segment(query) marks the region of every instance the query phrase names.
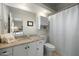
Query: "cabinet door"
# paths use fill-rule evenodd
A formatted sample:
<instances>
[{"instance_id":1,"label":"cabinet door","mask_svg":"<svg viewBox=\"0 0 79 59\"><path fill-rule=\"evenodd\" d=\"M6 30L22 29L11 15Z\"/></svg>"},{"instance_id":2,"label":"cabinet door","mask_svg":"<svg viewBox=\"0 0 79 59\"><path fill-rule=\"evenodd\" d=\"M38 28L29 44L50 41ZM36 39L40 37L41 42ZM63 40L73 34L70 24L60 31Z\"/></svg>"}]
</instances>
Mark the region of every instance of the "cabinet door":
<instances>
[{"instance_id":1,"label":"cabinet door","mask_svg":"<svg viewBox=\"0 0 79 59\"><path fill-rule=\"evenodd\" d=\"M1 49L0 52L0 56L12 56L12 48L8 48L4 49Z\"/></svg>"},{"instance_id":2,"label":"cabinet door","mask_svg":"<svg viewBox=\"0 0 79 59\"><path fill-rule=\"evenodd\" d=\"M39 25L48 25L48 18L40 16L40 19L41 23L40 21L41 24Z\"/></svg>"},{"instance_id":3,"label":"cabinet door","mask_svg":"<svg viewBox=\"0 0 79 59\"><path fill-rule=\"evenodd\" d=\"M43 44L44 46L44 41L42 40L38 41L37 42L36 52L36 56L43 56L43 54L44 50L43 52L44 47Z\"/></svg>"},{"instance_id":4,"label":"cabinet door","mask_svg":"<svg viewBox=\"0 0 79 59\"><path fill-rule=\"evenodd\" d=\"M36 52L36 42L31 42L33 43L29 43L28 46L28 56L36 56L37 55Z\"/></svg>"},{"instance_id":5,"label":"cabinet door","mask_svg":"<svg viewBox=\"0 0 79 59\"><path fill-rule=\"evenodd\" d=\"M27 56L28 52L27 51L27 44L23 44L25 45L21 45L14 47L13 48L13 56Z\"/></svg>"}]
</instances>

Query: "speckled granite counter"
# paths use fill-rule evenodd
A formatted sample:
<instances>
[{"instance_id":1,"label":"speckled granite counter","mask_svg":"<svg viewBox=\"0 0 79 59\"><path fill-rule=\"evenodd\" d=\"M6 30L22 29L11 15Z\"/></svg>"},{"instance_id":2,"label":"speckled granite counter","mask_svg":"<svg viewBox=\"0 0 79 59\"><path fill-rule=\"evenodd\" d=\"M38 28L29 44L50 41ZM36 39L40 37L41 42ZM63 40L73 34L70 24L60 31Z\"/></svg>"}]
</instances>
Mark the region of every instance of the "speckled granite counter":
<instances>
[{"instance_id":1,"label":"speckled granite counter","mask_svg":"<svg viewBox=\"0 0 79 59\"><path fill-rule=\"evenodd\" d=\"M7 44L8 43L0 43L0 49L6 48L18 45L23 44L27 43L25 44L32 42L40 40L40 37L35 37L37 36L33 37L29 37L31 38L23 37L17 38L15 42Z\"/></svg>"}]
</instances>

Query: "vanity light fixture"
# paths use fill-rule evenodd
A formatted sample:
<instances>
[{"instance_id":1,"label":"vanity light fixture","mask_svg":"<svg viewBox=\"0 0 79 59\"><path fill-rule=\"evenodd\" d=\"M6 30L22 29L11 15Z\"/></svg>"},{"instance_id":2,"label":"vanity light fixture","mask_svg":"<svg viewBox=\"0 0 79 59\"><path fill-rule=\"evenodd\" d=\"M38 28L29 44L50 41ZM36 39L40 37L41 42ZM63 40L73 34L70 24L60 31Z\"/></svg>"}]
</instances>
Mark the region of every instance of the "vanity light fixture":
<instances>
[{"instance_id":1,"label":"vanity light fixture","mask_svg":"<svg viewBox=\"0 0 79 59\"><path fill-rule=\"evenodd\" d=\"M33 26L33 21L27 21L27 26Z\"/></svg>"}]
</instances>

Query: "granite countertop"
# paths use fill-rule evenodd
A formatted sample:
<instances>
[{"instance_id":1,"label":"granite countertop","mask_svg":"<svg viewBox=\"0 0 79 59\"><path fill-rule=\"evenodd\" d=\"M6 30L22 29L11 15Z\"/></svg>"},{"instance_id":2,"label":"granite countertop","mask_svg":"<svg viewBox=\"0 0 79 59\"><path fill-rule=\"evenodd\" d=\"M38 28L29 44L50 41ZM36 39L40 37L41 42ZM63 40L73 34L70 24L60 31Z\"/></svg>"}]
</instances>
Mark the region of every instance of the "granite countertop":
<instances>
[{"instance_id":1,"label":"granite countertop","mask_svg":"<svg viewBox=\"0 0 79 59\"><path fill-rule=\"evenodd\" d=\"M33 42L40 40L40 37L34 36L29 38L25 37L20 37L16 38L16 41L12 43L6 44L8 43L0 43L0 49L6 48L18 45L23 44L27 43L25 44Z\"/></svg>"}]
</instances>

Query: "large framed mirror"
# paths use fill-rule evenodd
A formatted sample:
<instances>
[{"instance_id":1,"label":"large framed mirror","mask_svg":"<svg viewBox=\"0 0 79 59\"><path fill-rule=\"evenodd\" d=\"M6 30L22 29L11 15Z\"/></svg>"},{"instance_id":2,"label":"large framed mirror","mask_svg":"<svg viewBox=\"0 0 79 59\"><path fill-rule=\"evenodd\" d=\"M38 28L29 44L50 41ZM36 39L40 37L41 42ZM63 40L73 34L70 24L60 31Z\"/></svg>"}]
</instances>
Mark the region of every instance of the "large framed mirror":
<instances>
[{"instance_id":1,"label":"large framed mirror","mask_svg":"<svg viewBox=\"0 0 79 59\"><path fill-rule=\"evenodd\" d=\"M9 13L10 19L10 23L9 24L10 28L7 28L11 31L9 32L15 36L23 36L24 35L23 30L23 16L21 12L18 12L21 10L17 9L19 10L15 9L17 8L9 7L10 12Z\"/></svg>"}]
</instances>

